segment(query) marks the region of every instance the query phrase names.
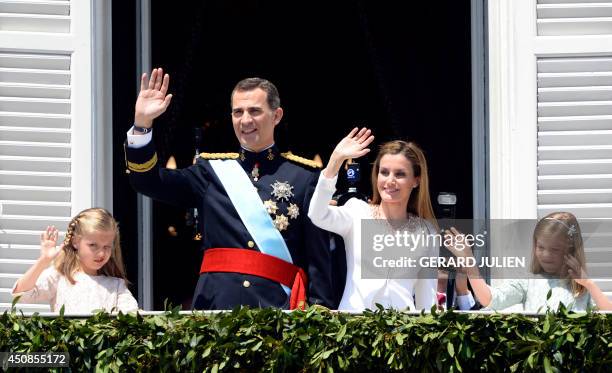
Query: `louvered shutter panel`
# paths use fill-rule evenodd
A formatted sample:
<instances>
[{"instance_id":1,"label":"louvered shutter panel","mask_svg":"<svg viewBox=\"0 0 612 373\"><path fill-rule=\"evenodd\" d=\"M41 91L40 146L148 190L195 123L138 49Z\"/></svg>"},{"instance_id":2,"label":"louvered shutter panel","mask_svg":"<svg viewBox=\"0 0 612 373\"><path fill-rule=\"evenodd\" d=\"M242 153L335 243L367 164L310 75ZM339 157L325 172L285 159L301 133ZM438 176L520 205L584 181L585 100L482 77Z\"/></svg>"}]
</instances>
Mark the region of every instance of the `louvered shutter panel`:
<instances>
[{"instance_id":1,"label":"louvered shutter panel","mask_svg":"<svg viewBox=\"0 0 612 373\"><path fill-rule=\"evenodd\" d=\"M0 2L0 30L5 31L48 32L47 33L70 33L70 1L55 0L43 1L4 0Z\"/></svg>"},{"instance_id":2,"label":"louvered shutter panel","mask_svg":"<svg viewBox=\"0 0 612 373\"><path fill-rule=\"evenodd\" d=\"M564 210L573 211L577 216L585 218L612 218L612 87L606 79L595 80L593 76L612 76L612 58L588 57L577 58L540 58L537 63L538 67L538 211L541 216L553 211Z\"/></svg>"},{"instance_id":3,"label":"louvered shutter panel","mask_svg":"<svg viewBox=\"0 0 612 373\"><path fill-rule=\"evenodd\" d=\"M574 35L591 35L612 34L612 1L590 0L538 0L537 9L537 25L538 35L543 36Z\"/></svg>"},{"instance_id":4,"label":"louvered shutter panel","mask_svg":"<svg viewBox=\"0 0 612 373\"><path fill-rule=\"evenodd\" d=\"M34 262L39 255L40 232L48 225L54 225L64 231L72 214L71 186L72 182L72 118L71 101L73 88L71 80L72 53L66 50L35 52L25 44L23 52L0 45L0 202L3 206L0 221L0 310L9 307L12 301L11 289L14 283ZM17 32L33 40L71 32L70 1L51 0L47 1L0 0L0 31ZM18 308L27 311L49 311L48 305L36 305L20 304Z\"/></svg>"},{"instance_id":5,"label":"louvered shutter panel","mask_svg":"<svg viewBox=\"0 0 612 373\"><path fill-rule=\"evenodd\" d=\"M582 57L537 58L538 82L538 212L539 218L555 211L570 211L580 219L612 219L612 86L610 79L612 75L612 57ZM612 264L606 259L610 257L612 232L590 232L587 224L583 234L587 256L587 269L598 267L609 268L612 274ZM612 280L600 278L597 282L608 295L612 294Z\"/></svg>"},{"instance_id":6,"label":"louvered shutter panel","mask_svg":"<svg viewBox=\"0 0 612 373\"><path fill-rule=\"evenodd\" d=\"M490 214L497 218L540 218L553 211L568 211L574 213L582 223L587 219L597 219L609 226L612 219L612 1L592 0L522 0L520 1L488 2L489 77L490 149ZM583 224L583 235L587 257L587 269L598 269L612 273L612 261L606 259L611 253L612 232L594 232L591 224ZM612 296L612 280L594 278L608 296Z\"/></svg>"}]
</instances>

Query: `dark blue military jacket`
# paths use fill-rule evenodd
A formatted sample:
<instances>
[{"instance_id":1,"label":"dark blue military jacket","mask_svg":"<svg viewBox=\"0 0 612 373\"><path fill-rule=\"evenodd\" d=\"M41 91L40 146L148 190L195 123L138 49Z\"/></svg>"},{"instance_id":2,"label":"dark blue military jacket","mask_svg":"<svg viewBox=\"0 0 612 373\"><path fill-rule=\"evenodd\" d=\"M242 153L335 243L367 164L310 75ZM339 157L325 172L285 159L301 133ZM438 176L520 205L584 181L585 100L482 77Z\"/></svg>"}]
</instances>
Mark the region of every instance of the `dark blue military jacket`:
<instances>
[{"instance_id":1,"label":"dark blue military jacket","mask_svg":"<svg viewBox=\"0 0 612 373\"><path fill-rule=\"evenodd\" d=\"M294 264L304 269L308 276L308 302L333 308L337 306L332 287L332 262L329 246L330 238L329 233L314 226L307 216L307 211L318 177L318 171L309 160L287 153L281 154L276 147L257 153L242 150L238 153L202 153L193 166L176 170L161 168L158 163L153 141L141 148L126 148L126 160L131 184L135 190L152 198L177 206L198 208L201 219L203 249L214 248L238 248L259 250L239 216L220 181L213 171L208 159L234 158L242 165L280 231L290 251ZM288 308L289 298L278 283L256 276L233 273L201 273L196 287L193 302L194 309L230 309L237 305ZM279 183L291 186L293 195L287 199L275 196Z\"/></svg>"}]
</instances>

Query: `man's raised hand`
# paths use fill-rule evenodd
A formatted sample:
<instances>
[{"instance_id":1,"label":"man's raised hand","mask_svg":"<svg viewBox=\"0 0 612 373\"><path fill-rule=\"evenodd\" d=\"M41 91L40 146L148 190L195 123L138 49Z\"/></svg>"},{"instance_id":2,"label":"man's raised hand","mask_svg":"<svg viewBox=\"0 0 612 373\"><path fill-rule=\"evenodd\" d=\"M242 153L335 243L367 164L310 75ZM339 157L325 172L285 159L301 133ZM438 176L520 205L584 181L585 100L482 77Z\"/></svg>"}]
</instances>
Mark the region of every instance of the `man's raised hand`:
<instances>
[{"instance_id":1,"label":"man's raised hand","mask_svg":"<svg viewBox=\"0 0 612 373\"><path fill-rule=\"evenodd\" d=\"M135 107L135 120L134 124L140 127L151 128L153 120L165 112L172 98L172 94L167 94L169 83L169 74L164 74L162 68L153 69L149 80L145 72L141 77L141 86Z\"/></svg>"}]
</instances>

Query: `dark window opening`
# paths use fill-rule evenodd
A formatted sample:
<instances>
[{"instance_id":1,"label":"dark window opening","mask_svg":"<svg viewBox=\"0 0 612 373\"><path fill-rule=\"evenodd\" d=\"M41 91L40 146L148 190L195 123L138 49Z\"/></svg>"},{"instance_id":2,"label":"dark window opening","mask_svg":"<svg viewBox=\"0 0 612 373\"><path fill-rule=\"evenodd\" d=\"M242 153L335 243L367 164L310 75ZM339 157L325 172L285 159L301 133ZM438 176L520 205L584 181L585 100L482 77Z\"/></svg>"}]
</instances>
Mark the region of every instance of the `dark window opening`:
<instances>
[{"instance_id":1,"label":"dark window opening","mask_svg":"<svg viewBox=\"0 0 612 373\"><path fill-rule=\"evenodd\" d=\"M230 119L230 94L235 83L246 77L257 76L269 79L278 86L285 116L275 133L280 148L308 158L320 155L325 163L336 143L353 127L365 125L373 129L376 139L369 157L359 160L362 171L361 191L370 195L369 174L379 144L392 139L414 140L424 149L429 165L430 189L433 205L439 192L455 192L458 198L457 217L472 218L472 156L470 50L470 2L448 2L443 5L425 2L412 3L408 12L403 4L357 1L308 3L300 8L283 1L238 1L166 2L152 0L152 59L154 67L163 67L171 76L171 92L175 95L169 110L155 122L155 138L161 163L173 156L179 168L190 166L195 152L194 128L203 130L202 152L232 152L238 150ZM114 211L121 225L129 277L136 283L137 267L135 193L131 190L124 171L122 146L126 131L132 123L137 71L135 66L134 5L118 3L113 8L113 84L115 156ZM189 303L197 278L201 256L186 210L154 202L154 309L162 309L166 298L173 304ZM345 188L341 179L339 189Z\"/></svg>"}]
</instances>

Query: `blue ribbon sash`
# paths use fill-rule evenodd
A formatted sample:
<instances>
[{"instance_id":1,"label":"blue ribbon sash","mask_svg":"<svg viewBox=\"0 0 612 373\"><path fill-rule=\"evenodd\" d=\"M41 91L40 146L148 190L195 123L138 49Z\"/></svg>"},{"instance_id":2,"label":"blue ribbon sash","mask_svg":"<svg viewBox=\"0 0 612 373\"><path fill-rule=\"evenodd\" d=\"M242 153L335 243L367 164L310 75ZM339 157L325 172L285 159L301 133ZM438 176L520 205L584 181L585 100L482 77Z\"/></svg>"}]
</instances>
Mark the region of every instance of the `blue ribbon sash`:
<instances>
[{"instance_id":1,"label":"blue ribbon sash","mask_svg":"<svg viewBox=\"0 0 612 373\"><path fill-rule=\"evenodd\" d=\"M210 163L215 173L221 182L246 228L259 248L260 252L274 256L285 261L293 264L292 258L288 248L281 234L274 224L252 182L238 162L235 160L209 160ZM288 296L290 294L290 290L287 286L283 285L282 286Z\"/></svg>"}]
</instances>

